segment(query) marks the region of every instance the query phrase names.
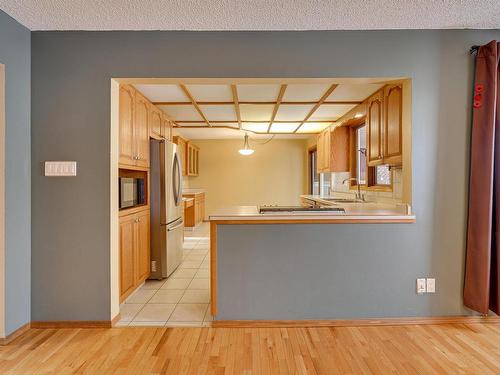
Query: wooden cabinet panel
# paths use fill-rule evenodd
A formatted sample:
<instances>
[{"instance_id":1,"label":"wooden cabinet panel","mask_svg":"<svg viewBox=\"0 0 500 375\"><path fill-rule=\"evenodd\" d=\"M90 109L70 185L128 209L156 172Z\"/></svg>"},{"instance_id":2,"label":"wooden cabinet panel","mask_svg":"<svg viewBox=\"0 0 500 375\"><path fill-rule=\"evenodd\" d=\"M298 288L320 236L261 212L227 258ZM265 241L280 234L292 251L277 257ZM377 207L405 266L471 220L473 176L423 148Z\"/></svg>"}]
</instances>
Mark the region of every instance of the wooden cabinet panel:
<instances>
[{"instance_id":1,"label":"wooden cabinet panel","mask_svg":"<svg viewBox=\"0 0 500 375\"><path fill-rule=\"evenodd\" d=\"M368 165L371 166L382 164L383 161L382 148L383 113L383 97L382 90L368 99L367 110L367 115L366 119L367 123L367 151Z\"/></svg>"},{"instance_id":2,"label":"wooden cabinet panel","mask_svg":"<svg viewBox=\"0 0 500 375\"><path fill-rule=\"evenodd\" d=\"M141 283L149 276L150 270L150 211L144 211L137 214L137 221L136 225L137 229L137 276L136 283Z\"/></svg>"},{"instance_id":3,"label":"wooden cabinet panel","mask_svg":"<svg viewBox=\"0 0 500 375\"><path fill-rule=\"evenodd\" d=\"M132 292L135 285L135 273L134 269L135 257L135 247L136 249L134 232L135 228L135 215L132 215L120 218L119 231L119 254L120 276L120 300Z\"/></svg>"},{"instance_id":4,"label":"wooden cabinet panel","mask_svg":"<svg viewBox=\"0 0 500 375\"><path fill-rule=\"evenodd\" d=\"M349 146L350 134L349 127L345 126L339 126L334 129L331 133L330 140L330 149L329 172L347 172L350 170L349 157Z\"/></svg>"},{"instance_id":5,"label":"wooden cabinet panel","mask_svg":"<svg viewBox=\"0 0 500 375\"><path fill-rule=\"evenodd\" d=\"M194 202L192 206L186 207L185 212L185 227L193 227L201 223L205 218L205 193L199 193L197 194L185 194L182 196L189 198L193 198Z\"/></svg>"},{"instance_id":6,"label":"wooden cabinet panel","mask_svg":"<svg viewBox=\"0 0 500 375\"><path fill-rule=\"evenodd\" d=\"M172 124L170 120L164 115L162 117L162 123L161 136L166 139L171 141L172 139Z\"/></svg>"},{"instance_id":7,"label":"wooden cabinet panel","mask_svg":"<svg viewBox=\"0 0 500 375\"><path fill-rule=\"evenodd\" d=\"M119 163L127 165L135 165L135 155L134 132L134 111L135 91L131 86L125 85L121 85L119 92Z\"/></svg>"},{"instance_id":8,"label":"wooden cabinet panel","mask_svg":"<svg viewBox=\"0 0 500 375\"><path fill-rule=\"evenodd\" d=\"M386 87L385 92L385 116L384 139L384 163L393 164L402 164L402 87L399 85L391 85Z\"/></svg>"},{"instance_id":9,"label":"wooden cabinet panel","mask_svg":"<svg viewBox=\"0 0 500 375\"><path fill-rule=\"evenodd\" d=\"M177 144L178 146L178 151L180 155L182 167L182 173L185 177L187 174L187 163L186 146L187 142L182 138L178 136L174 136L173 139L173 143Z\"/></svg>"},{"instance_id":10,"label":"wooden cabinet panel","mask_svg":"<svg viewBox=\"0 0 500 375\"><path fill-rule=\"evenodd\" d=\"M162 138L162 124L163 118L162 113L158 108L153 105L150 105L149 129L150 135L151 137L156 138Z\"/></svg>"},{"instance_id":11,"label":"wooden cabinet panel","mask_svg":"<svg viewBox=\"0 0 500 375\"><path fill-rule=\"evenodd\" d=\"M137 166L149 167L149 133L148 129L149 111L149 101L138 92L136 93L135 110L135 122L134 126L136 146L136 156Z\"/></svg>"},{"instance_id":12,"label":"wooden cabinet panel","mask_svg":"<svg viewBox=\"0 0 500 375\"><path fill-rule=\"evenodd\" d=\"M129 215L123 216L119 218L119 231L120 235L119 252L119 263L120 267L119 271L120 287L120 302L126 299L150 274L150 210L148 209Z\"/></svg>"},{"instance_id":13,"label":"wooden cabinet panel","mask_svg":"<svg viewBox=\"0 0 500 375\"><path fill-rule=\"evenodd\" d=\"M186 148L187 154L187 171L186 171L188 176L198 176L199 172L199 147L196 146L190 142L187 142Z\"/></svg>"}]
</instances>

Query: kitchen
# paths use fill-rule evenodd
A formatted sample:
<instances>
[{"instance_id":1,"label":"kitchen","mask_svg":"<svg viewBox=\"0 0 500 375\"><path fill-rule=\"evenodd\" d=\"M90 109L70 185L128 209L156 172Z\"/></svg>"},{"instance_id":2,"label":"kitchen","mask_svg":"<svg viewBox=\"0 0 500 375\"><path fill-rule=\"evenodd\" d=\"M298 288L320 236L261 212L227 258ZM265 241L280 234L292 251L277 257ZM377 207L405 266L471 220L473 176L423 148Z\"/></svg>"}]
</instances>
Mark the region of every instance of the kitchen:
<instances>
[{"instance_id":1,"label":"kitchen","mask_svg":"<svg viewBox=\"0 0 500 375\"><path fill-rule=\"evenodd\" d=\"M396 78L392 79L214 80L151 82L120 85L120 134L127 139L120 138L120 178L131 172L142 175L145 198L136 207L120 209L120 325L211 325L213 315L218 320L253 319L261 315L242 315L236 310L226 310L226 300L242 293L249 284L231 278L235 267L225 268L226 248L239 247L225 240L225 233L235 225L239 227L264 222L270 225L286 223L316 224L361 223L412 223L415 219L411 211L411 80ZM154 177L154 157L145 152L155 142L171 144L176 148L180 169L164 181L177 196L177 206L185 228L183 244L167 246L169 235L159 253L153 224L154 190L160 185ZM324 319L336 317L330 313L312 314L305 311L303 315ZM171 268L164 273L159 268Z\"/></svg>"}]
</instances>

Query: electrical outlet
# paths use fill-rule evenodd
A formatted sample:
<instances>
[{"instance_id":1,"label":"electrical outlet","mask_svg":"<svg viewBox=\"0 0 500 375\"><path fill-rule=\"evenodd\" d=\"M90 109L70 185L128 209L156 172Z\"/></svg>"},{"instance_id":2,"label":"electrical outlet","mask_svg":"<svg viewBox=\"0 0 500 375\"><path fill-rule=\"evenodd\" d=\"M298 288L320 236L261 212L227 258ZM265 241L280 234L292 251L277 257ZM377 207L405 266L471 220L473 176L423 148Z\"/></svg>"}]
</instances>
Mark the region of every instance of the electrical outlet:
<instances>
[{"instance_id":1,"label":"electrical outlet","mask_svg":"<svg viewBox=\"0 0 500 375\"><path fill-rule=\"evenodd\" d=\"M436 288L435 279L433 278L427 278L426 281L426 292L429 293L435 293Z\"/></svg>"},{"instance_id":2,"label":"electrical outlet","mask_svg":"<svg viewBox=\"0 0 500 375\"><path fill-rule=\"evenodd\" d=\"M424 278L418 278L416 281L416 290L417 294L422 294L426 293L426 279Z\"/></svg>"}]
</instances>

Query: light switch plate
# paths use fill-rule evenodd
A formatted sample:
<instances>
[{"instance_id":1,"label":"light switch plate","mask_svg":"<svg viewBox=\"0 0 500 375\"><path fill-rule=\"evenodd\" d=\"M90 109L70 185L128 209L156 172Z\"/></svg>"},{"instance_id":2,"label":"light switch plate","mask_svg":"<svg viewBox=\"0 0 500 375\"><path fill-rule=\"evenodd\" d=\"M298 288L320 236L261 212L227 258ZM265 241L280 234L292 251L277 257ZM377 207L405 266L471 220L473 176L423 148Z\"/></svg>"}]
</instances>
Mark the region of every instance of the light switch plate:
<instances>
[{"instance_id":1,"label":"light switch plate","mask_svg":"<svg viewBox=\"0 0 500 375\"><path fill-rule=\"evenodd\" d=\"M426 279L424 278L420 278L416 280L416 290L417 294L422 294L426 293Z\"/></svg>"},{"instance_id":2,"label":"light switch plate","mask_svg":"<svg viewBox=\"0 0 500 375\"><path fill-rule=\"evenodd\" d=\"M77 161L45 161L45 176L77 176Z\"/></svg>"},{"instance_id":3,"label":"light switch plate","mask_svg":"<svg viewBox=\"0 0 500 375\"><path fill-rule=\"evenodd\" d=\"M436 288L435 279L433 278L427 278L426 281L426 292L429 293L435 293Z\"/></svg>"}]
</instances>

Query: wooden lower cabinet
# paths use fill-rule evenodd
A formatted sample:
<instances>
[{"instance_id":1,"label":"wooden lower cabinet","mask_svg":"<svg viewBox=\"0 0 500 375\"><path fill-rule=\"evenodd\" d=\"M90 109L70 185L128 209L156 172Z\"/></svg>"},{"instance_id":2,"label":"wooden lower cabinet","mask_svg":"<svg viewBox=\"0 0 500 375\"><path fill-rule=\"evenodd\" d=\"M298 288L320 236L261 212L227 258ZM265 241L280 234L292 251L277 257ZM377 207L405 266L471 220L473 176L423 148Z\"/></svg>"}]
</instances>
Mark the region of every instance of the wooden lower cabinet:
<instances>
[{"instance_id":1,"label":"wooden lower cabinet","mask_svg":"<svg viewBox=\"0 0 500 375\"><path fill-rule=\"evenodd\" d=\"M119 222L119 262L120 268L119 272L120 286L120 303L124 300L145 280L149 277L150 271L150 210L147 209L133 214L120 217Z\"/></svg>"},{"instance_id":2,"label":"wooden lower cabinet","mask_svg":"<svg viewBox=\"0 0 500 375\"><path fill-rule=\"evenodd\" d=\"M199 193L197 194L185 194L182 196L189 198L193 198L194 200L193 204L185 207L185 215L184 219L186 227L194 227L203 222L205 217L205 193Z\"/></svg>"}]
</instances>

